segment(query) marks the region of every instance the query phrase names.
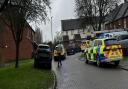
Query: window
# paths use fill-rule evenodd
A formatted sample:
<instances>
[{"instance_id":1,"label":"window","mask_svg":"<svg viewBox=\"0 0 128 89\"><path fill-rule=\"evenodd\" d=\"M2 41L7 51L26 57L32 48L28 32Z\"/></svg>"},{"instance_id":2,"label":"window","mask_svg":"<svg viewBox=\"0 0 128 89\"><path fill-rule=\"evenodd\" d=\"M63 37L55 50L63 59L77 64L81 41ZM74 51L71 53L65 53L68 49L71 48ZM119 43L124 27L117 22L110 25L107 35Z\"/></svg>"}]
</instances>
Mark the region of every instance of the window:
<instances>
[{"instance_id":1,"label":"window","mask_svg":"<svg viewBox=\"0 0 128 89\"><path fill-rule=\"evenodd\" d=\"M85 29L83 29L83 34L85 34Z\"/></svg>"},{"instance_id":2,"label":"window","mask_svg":"<svg viewBox=\"0 0 128 89\"><path fill-rule=\"evenodd\" d=\"M74 33L73 29L72 31L71 29L71 35L75 34Z\"/></svg>"},{"instance_id":3,"label":"window","mask_svg":"<svg viewBox=\"0 0 128 89\"><path fill-rule=\"evenodd\" d=\"M78 33L80 33L80 30L78 28Z\"/></svg>"},{"instance_id":4,"label":"window","mask_svg":"<svg viewBox=\"0 0 128 89\"><path fill-rule=\"evenodd\" d=\"M102 45L102 41L100 40L98 40L98 42L97 46L101 46Z\"/></svg>"},{"instance_id":5,"label":"window","mask_svg":"<svg viewBox=\"0 0 128 89\"><path fill-rule=\"evenodd\" d=\"M98 46L102 45L102 41L100 40L95 40L94 45L94 46Z\"/></svg>"},{"instance_id":6,"label":"window","mask_svg":"<svg viewBox=\"0 0 128 89\"><path fill-rule=\"evenodd\" d=\"M68 35L68 31L66 31L66 35Z\"/></svg>"}]
</instances>

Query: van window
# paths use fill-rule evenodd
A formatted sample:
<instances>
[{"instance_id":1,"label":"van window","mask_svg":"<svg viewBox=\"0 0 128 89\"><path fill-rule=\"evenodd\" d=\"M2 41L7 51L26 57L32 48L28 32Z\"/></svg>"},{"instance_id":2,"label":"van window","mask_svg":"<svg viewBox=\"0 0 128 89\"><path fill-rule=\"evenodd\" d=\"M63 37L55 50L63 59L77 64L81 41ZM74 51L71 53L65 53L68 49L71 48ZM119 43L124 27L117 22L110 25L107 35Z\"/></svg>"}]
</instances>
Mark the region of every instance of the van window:
<instances>
[{"instance_id":1,"label":"van window","mask_svg":"<svg viewBox=\"0 0 128 89\"><path fill-rule=\"evenodd\" d=\"M98 45L97 43L98 46L102 45L102 41L100 40L98 40Z\"/></svg>"},{"instance_id":2,"label":"van window","mask_svg":"<svg viewBox=\"0 0 128 89\"><path fill-rule=\"evenodd\" d=\"M48 49L49 49L49 46L39 46L39 48Z\"/></svg>"}]
</instances>

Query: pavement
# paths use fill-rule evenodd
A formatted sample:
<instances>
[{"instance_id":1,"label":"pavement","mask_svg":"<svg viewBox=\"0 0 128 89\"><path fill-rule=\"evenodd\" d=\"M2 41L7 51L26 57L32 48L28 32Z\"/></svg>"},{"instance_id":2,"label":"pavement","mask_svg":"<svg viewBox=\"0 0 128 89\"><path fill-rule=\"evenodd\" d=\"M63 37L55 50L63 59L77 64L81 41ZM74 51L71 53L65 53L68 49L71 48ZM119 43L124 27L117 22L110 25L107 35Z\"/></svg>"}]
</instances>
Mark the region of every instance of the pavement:
<instances>
[{"instance_id":1,"label":"pavement","mask_svg":"<svg viewBox=\"0 0 128 89\"><path fill-rule=\"evenodd\" d=\"M66 60L65 60L61 63L63 64L62 67L58 68L57 66L57 62L53 62L53 69L56 75L57 81L57 89L128 89L128 71L124 70L123 67L124 67L128 66L128 62L126 61L122 61L120 65L121 65L122 68L119 67L115 67L111 66L112 65L106 67L100 68L91 64L85 64L83 59L81 60L79 60L79 57L80 53L77 54L68 56L67 56Z\"/></svg>"}]
</instances>

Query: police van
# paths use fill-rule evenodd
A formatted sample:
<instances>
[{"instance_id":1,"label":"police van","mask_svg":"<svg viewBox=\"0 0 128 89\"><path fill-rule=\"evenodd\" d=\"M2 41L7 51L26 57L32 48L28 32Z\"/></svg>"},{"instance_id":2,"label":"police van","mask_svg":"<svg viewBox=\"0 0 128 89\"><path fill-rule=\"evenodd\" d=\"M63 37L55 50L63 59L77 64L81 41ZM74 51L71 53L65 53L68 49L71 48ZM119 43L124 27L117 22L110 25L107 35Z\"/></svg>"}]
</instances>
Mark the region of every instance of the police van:
<instances>
[{"instance_id":1,"label":"police van","mask_svg":"<svg viewBox=\"0 0 128 89\"><path fill-rule=\"evenodd\" d=\"M112 38L107 38L105 39L96 39L94 40L92 45L91 45L87 48L85 49L85 53L84 51L86 61L85 61L86 63L91 62L95 63L97 66L102 66L105 62L110 63L114 63L116 67L117 65L118 67L120 60L124 59L123 58L122 50L121 46L116 39Z\"/></svg>"}]
</instances>

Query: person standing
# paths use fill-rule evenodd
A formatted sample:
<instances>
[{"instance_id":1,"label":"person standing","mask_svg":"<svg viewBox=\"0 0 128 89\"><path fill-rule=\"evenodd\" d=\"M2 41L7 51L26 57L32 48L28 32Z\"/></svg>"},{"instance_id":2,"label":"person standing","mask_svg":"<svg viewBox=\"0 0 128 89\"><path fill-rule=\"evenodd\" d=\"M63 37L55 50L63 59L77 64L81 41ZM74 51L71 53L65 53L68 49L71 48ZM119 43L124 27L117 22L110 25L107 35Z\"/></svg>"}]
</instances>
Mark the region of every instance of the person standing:
<instances>
[{"instance_id":1,"label":"person standing","mask_svg":"<svg viewBox=\"0 0 128 89\"><path fill-rule=\"evenodd\" d=\"M62 56L61 58L62 48L61 46L58 46L57 52L58 54L58 67L62 66L62 61L61 63Z\"/></svg>"}]
</instances>

